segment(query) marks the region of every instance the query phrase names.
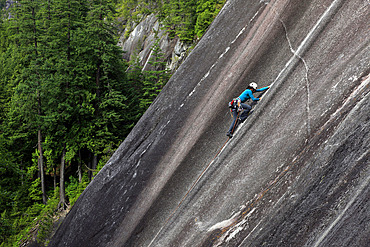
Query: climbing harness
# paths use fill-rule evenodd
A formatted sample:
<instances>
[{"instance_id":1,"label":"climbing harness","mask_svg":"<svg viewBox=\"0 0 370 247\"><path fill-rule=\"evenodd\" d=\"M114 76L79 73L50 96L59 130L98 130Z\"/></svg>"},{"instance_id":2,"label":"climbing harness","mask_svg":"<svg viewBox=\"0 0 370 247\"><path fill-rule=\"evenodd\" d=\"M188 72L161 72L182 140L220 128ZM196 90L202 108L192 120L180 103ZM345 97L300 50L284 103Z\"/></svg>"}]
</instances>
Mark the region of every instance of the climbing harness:
<instances>
[{"instance_id":1,"label":"climbing harness","mask_svg":"<svg viewBox=\"0 0 370 247\"><path fill-rule=\"evenodd\" d=\"M231 113L233 109L237 110L238 112L242 111L243 108L242 107L240 98L234 98L233 100L228 103L228 105L230 109Z\"/></svg>"}]
</instances>

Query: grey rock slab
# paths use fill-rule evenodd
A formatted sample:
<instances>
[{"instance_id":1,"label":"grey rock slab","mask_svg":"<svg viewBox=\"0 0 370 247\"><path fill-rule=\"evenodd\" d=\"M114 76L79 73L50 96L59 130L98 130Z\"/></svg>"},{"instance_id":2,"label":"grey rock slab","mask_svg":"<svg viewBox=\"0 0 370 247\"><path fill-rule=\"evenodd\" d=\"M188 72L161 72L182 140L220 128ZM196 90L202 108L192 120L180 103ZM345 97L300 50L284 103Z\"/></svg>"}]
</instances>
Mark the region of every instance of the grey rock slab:
<instances>
[{"instance_id":1,"label":"grey rock slab","mask_svg":"<svg viewBox=\"0 0 370 247\"><path fill-rule=\"evenodd\" d=\"M80 197L50 242L51 246L363 246L369 242L369 114L369 19L369 3L364 0L314 0L306 1L292 0L250 1L228 1L208 30L116 152ZM226 132L231 121L226 102L240 94L252 80L261 86L273 85L255 107L254 112L227 143ZM207 170L195 185L194 182L208 165Z\"/></svg>"}]
</instances>

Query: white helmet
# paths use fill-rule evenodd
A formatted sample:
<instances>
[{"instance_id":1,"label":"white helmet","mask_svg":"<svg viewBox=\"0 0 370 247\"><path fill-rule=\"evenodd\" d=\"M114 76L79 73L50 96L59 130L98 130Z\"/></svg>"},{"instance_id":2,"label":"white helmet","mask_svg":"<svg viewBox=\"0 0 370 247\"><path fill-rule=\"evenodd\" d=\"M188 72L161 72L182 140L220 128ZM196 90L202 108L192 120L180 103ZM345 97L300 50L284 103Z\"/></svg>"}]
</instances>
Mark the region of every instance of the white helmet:
<instances>
[{"instance_id":1,"label":"white helmet","mask_svg":"<svg viewBox=\"0 0 370 247\"><path fill-rule=\"evenodd\" d=\"M249 84L249 87L253 88L255 91L257 88L257 84L254 82L253 82Z\"/></svg>"}]
</instances>

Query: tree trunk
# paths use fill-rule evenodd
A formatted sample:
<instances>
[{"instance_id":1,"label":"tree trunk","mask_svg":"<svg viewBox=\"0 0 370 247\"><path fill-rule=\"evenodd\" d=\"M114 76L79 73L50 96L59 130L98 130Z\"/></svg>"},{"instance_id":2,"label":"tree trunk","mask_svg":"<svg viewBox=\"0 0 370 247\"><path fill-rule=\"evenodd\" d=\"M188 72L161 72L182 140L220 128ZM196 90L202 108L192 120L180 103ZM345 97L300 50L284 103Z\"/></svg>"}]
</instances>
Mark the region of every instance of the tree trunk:
<instances>
[{"instance_id":1,"label":"tree trunk","mask_svg":"<svg viewBox=\"0 0 370 247\"><path fill-rule=\"evenodd\" d=\"M53 177L54 187L54 191L56 189L57 185L56 171L56 167L53 168L54 173Z\"/></svg>"},{"instance_id":2,"label":"tree trunk","mask_svg":"<svg viewBox=\"0 0 370 247\"><path fill-rule=\"evenodd\" d=\"M64 176L65 168L65 162L66 148L64 143L64 146L61 159L60 172L60 200L58 206L58 208L63 208L63 211L65 208L65 180Z\"/></svg>"},{"instance_id":3,"label":"tree trunk","mask_svg":"<svg viewBox=\"0 0 370 247\"><path fill-rule=\"evenodd\" d=\"M47 204L47 200L45 188L44 167L43 158L42 139L41 126L39 126L38 133L38 146L39 154L38 165L41 183L41 188L42 194L43 204ZM33 25L34 41L33 40L34 47L34 51L37 58L38 56L38 46L36 24L36 15L35 8L32 8ZM41 109L41 105L40 86L40 81L38 81L37 95L38 115L40 118L42 114Z\"/></svg>"},{"instance_id":4,"label":"tree trunk","mask_svg":"<svg viewBox=\"0 0 370 247\"><path fill-rule=\"evenodd\" d=\"M46 204L47 202L47 200L45 188L44 169L43 158L42 141L42 136L40 128L38 131L38 144L39 156L38 163L40 176L41 184L41 188L42 194L43 204Z\"/></svg>"},{"instance_id":5,"label":"tree trunk","mask_svg":"<svg viewBox=\"0 0 370 247\"><path fill-rule=\"evenodd\" d=\"M92 173L92 177L94 177L96 175L96 171L98 162L98 156L94 154L92 164L92 171L93 169Z\"/></svg>"},{"instance_id":6,"label":"tree trunk","mask_svg":"<svg viewBox=\"0 0 370 247\"><path fill-rule=\"evenodd\" d=\"M92 179L93 174L92 173L92 163L91 158L92 154L89 152L88 165L87 163L88 172L88 176L90 182Z\"/></svg>"},{"instance_id":7,"label":"tree trunk","mask_svg":"<svg viewBox=\"0 0 370 247\"><path fill-rule=\"evenodd\" d=\"M79 183L83 182L82 181L82 172L81 163L82 161L81 156L81 152L79 149L79 153L78 168L78 173Z\"/></svg>"}]
</instances>

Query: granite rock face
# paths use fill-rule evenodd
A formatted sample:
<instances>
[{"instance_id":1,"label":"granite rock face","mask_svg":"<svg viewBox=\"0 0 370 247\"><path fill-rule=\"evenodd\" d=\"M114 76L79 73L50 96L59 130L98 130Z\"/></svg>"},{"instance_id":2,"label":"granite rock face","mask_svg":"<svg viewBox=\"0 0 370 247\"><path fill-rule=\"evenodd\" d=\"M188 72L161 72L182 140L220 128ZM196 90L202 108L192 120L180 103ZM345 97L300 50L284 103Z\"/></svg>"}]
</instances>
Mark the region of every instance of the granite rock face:
<instances>
[{"instance_id":1,"label":"granite rock face","mask_svg":"<svg viewBox=\"0 0 370 247\"><path fill-rule=\"evenodd\" d=\"M3 8L4 13L4 17L10 19L12 18L12 16L10 12L10 10L13 5L16 1L12 0L6 0L4 4L5 6Z\"/></svg>"},{"instance_id":2,"label":"granite rock face","mask_svg":"<svg viewBox=\"0 0 370 247\"><path fill-rule=\"evenodd\" d=\"M144 70L149 70L149 62L152 55L152 48L156 40L159 39L159 45L164 57L164 61L167 62L167 68L172 71L176 70L181 63L185 58L190 47L190 46L181 41L176 37L173 39L170 38L156 16L153 13L145 18L134 27L127 38L125 37L126 29L122 34L118 43L124 52L123 58L129 61L134 59L137 55ZM126 28L130 30L130 27Z\"/></svg>"},{"instance_id":3,"label":"granite rock face","mask_svg":"<svg viewBox=\"0 0 370 247\"><path fill-rule=\"evenodd\" d=\"M253 1L236 0L228 1L209 29L117 151L80 197L52 239L50 246L270 246L367 246L370 241L370 168L369 164L370 136L370 75L370 53L369 4L367 0L285 0ZM254 108L254 113L238 129L233 138L227 141L225 134L231 121L226 102L240 94L252 80L261 86L273 85Z\"/></svg>"}]
</instances>

